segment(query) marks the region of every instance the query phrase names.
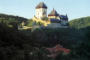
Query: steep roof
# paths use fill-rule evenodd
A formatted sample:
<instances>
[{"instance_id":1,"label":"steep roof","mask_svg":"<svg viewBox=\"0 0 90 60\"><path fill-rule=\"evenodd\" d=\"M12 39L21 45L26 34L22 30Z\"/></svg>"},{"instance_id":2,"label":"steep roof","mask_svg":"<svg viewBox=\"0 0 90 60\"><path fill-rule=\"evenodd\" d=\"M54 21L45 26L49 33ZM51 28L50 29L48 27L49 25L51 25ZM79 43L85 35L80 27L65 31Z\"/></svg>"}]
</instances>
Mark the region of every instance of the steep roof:
<instances>
[{"instance_id":1,"label":"steep roof","mask_svg":"<svg viewBox=\"0 0 90 60\"><path fill-rule=\"evenodd\" d=\"M56 10L53 9L50 14L47 15L49 16L59 16L59 15Z\"/></svg>"},{"instance_id":2,"label":"steep roof","mask_svg":"<svg viewBox=\"0 0 90 60\"><path fill-rule=\"evenodd\" d=\"M60 15L59 17L64 20L68 20L68 19L67 15Z\"/></svg>"},{"instance_id":3,"label":"steep roof","mask_svg":"<svg viewBox=\"0 0 90 60\"><path fill-rule=\"evenodd\" d=\"M46 8L47 10L47 6L43 3L45 2L40 2L36 7L36 9L41 8Z\"/></svg>"}]
</instances>

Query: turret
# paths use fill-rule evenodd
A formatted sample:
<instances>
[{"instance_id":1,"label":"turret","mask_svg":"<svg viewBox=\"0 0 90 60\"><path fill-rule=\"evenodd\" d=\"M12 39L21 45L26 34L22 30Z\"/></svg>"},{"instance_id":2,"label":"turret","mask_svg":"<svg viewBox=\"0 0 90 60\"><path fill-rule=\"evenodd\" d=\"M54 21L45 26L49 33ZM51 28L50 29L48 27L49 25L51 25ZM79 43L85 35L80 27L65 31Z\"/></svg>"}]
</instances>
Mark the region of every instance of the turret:
<instances>
[{"instance_id":1,"label":"turret","mask_svg":"<svg viewBox=\"0 0 90 60\"><path fill-rule=\"evenodd\" d=\"M65 15L60 15L60 20L62 21L62 25L68 25L68 18L67 14Z\"/></svg>"},{"instance_id":2,"label":"turret","mask_svg":"<svg viewBox=\"0 0 90 60\"><path fill-rule=\"evenodd\" d=\"M48 18L51 19L60 19L59 16L59 15L55 9L53 7L53 9L49 15L48 13Z\"/></svg>"},{"instance_id":3,"label":"turret","mask_svg":"<svg viewBox=\"0 0 90 60\"><path fill-rule=\"evenodd\" d=\"M36 7L36 15L35 16L40 19L45 18L43 17L47 17L47 6L43 3L45 2L40 2Z\"/></svg>"}]
</instances>

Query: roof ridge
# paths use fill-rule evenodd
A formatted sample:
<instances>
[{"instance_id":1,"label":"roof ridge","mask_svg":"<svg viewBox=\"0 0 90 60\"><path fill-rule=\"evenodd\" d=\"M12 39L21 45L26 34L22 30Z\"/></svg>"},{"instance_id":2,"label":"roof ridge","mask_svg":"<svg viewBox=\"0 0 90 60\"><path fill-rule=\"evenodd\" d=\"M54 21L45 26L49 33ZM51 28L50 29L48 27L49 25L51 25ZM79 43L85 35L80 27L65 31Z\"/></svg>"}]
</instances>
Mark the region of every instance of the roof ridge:
<instances>
[{"instance_id":1,"label":"roof ridge","mask_svg":"<svg viewBox=\"0 0 90 60\"><path fill-rule=\"evenodd\" d=\"M44 2L40 2L36 7L36 9L41 8L46 8L47 10L47 7Z\"/></svg>"},{"instance_id":2,"label":"roof ridge","mask_svg":"<svg viewBox=\"0 0 90 60\"><path fill-rule=\"evenodd\" d=\"M47 15L51 16L58 16L59 15L55 9L53 7L53 9L50 14Z\"/></svg>"}]
</instances>

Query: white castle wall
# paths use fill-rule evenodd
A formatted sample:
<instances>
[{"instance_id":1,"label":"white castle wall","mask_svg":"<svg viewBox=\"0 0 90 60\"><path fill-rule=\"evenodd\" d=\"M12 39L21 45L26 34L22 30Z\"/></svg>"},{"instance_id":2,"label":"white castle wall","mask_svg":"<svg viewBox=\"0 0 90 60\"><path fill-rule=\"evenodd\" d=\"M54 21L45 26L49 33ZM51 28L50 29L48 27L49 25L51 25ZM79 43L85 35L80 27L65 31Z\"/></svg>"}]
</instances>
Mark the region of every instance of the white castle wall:
<instances>
[{"instance_id":1,"label":"white castle wall","mask_svg":"<svg viewBox=\"0 0 90 60\"><path fill-rule=\"evenodd\" d=\"M40 9L36 9L36 15L35 16L40 19L43 17L47 17L47 9L43 8L38 8Z\"/></svg>"}]
</instances>

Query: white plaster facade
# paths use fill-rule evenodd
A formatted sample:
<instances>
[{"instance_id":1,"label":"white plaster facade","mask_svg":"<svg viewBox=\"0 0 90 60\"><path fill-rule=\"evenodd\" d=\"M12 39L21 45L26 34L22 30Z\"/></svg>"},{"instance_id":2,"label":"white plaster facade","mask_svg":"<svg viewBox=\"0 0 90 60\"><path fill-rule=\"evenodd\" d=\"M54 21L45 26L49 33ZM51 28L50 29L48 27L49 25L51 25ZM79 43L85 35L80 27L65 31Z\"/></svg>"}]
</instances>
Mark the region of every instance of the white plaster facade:
<instances>
[{"instance_id":1,"label":"white plaster facade","mask_svg":"<svg viewBox=\"0 0 90 60\"><path fill-rule=\"evenodd\" d=\"M36 15L35 16L40 19L44 17L47 17L47 9L45 8L39 8L37 9L36 10Z\"/></svg>"}]
</instances>

